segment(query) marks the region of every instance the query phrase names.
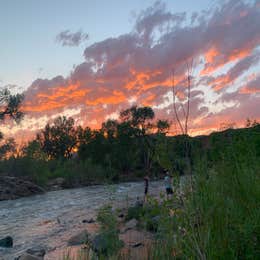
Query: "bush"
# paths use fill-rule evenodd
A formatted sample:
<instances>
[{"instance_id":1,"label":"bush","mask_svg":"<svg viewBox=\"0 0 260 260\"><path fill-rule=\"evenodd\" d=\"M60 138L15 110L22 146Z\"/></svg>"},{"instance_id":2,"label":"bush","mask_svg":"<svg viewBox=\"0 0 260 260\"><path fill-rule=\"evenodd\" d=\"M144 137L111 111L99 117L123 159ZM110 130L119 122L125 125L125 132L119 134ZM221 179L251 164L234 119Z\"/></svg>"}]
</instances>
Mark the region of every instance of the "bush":
<instances>
[{"instance_id":1,"label":"bush","mask_svg":"<svg viewBox=\"0 0 260 260\"><path fill-rule=\"evenodd\" d=\"M94 250L101 256L109 256L116 255L121 247L123 246L123 242L119 239L119 231L117 227L117 220L115 216L112 211L112 207L108 205L101 208L98 213L97 218L98 223L99 221L100 227L99 233L94 239Z\"/></svg>"}]
</instances>

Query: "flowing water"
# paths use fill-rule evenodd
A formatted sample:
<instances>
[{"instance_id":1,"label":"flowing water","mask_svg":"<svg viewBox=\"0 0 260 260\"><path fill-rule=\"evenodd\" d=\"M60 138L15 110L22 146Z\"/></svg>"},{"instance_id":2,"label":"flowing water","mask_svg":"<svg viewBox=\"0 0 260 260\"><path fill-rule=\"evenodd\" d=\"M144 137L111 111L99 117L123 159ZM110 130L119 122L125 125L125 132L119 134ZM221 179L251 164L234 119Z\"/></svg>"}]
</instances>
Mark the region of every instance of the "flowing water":
<instances>
[{"instance_id":1,"label":"flowing water","mask_svg":"<svg viewBox=\"0 0 260 260\"><path fill-rule=\"evenodd\" d=\"M145 185L141 182L126 183L106 186L101 185L97 186L49 192L45 194L32 196L11 201L0 201L0 239L8 235L13 237L14 243L13 248L0 248L0 259L11 260L20 255L27 249L37 246L42 246L46 248L48 253L44 259L51 259L55 260L60 258L59 252L66 247L68 239L72 236L85 228L87 224L82 223L82 220L95 217L97 209L108 203L112 203L117 206L126 206L134 201L138 195L142 198ZM150 182L149 191L151 195L157 195L164 190L162 181Z\"/></svg>"}]
</instances>

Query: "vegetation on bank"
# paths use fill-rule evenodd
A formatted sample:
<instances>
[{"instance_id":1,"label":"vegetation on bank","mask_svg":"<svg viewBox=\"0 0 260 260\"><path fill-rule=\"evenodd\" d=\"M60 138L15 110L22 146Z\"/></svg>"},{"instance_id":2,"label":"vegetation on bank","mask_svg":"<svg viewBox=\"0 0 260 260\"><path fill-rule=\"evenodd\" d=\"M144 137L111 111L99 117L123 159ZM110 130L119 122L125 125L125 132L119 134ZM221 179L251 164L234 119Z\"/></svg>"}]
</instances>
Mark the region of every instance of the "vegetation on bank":
<instances>
[{"instance_id":1,"label":"vegetation on bank","mask_svg":"<svg viewBox=\"0 0 260 260\"><path fill-rule=\"evenodd\" d=\"M45 128L15 156L0 160L0 174L27 178L44 187L50 180L60 177L65 179L64 188L82 185L142 179L145 174L154 177L160 177L163 168L167 168L176 175L190 174L195 172L196 164L202 157L206 157L207 167L211 167L222 160L224 151L231 143L240 147L236 148L241 153L245 152L244 144L248 144L259 157L259 123L249 124L243 129L229 129L222 132L213 133L209 136L191 137L186 135L174 136L167 136L170 124L163 120L154 121L154 111L148 107L133 107L121 112L119 120L109 120L103 123L101 130L93 130L89 128L75 127L73 118L59 117L51 124L47 124ZM10 142L2 151L2 159L7 151L14 149Z\"/></svg>"},{"instance_id":2,"label":"vegetation on bank","mask_svg":"<svg viewBox=\"0 0 260 260\"><path fill-rule=\"evenodd\" d=\"M9 157L0 161L0 174L4 174L28 178L43 186L50 180L60 177L64 178L66 187L96 183L112 182L137 178L141 178L146 175L158 177L162 168L168 168L174 176L175 186L175 192L173 198L169 200L152 198L142 207L129 208L126 220L134 218L138 220L138 227L154 233L154 245L148 249L144 259L171 259L175 258L202 259L257 259L259 254L260 214L260 192L259 188L260 158L260 125L256 122L247 122L245 129L230 129L207 136L191 137L184 135L171 137L166 135L169 128L169 122L162 120L154 121L154 111L148 107L133 107L121 112L119 120L109 120L103 124L101 130L93 130L89 128L75 127L73 118L59 117L51 124L47 124L34 140L27 144L18 155ZM110 207L105 207L99 213L100 231L103 241L110 249L99 253L98 259L127 259L121 253L122 244L118 237L117 224ZM0 113L0 120L6 117L19 121L23 115L19 112L22 97L18 95L15 99L7 92L2 92L3 100L6 104L6 109ZM14 152L15 145L14 140L10 140L0 147L2 158L9 152ZM179 175L187 175L189 180L184 187L180 187ZM88 259L86 253L82 259Z\"/></svg>"},{"instance_id":3,"label":"vegetation on bank","mask_svg":"<svg viewBox=\"0 0 260 260\"><path fill-rule=\"evenodd\" d=\"M260 214L260 189L260 165L259 161L260 153L260 130L258 125L252 128L236 130L228 130L221 133L216 133L209 136L190 139L195 158L193 162L193 175L191 181L187 180L186 185L180 186L179 178L175 175L174 196L167 201L165 197L155 198L150 198L144 206L135 206L128 208L125 221L135 218L138 222L138 229L151 231L155 241L139 259L216 259L257 259L259 255L260 226L259 222ZM114 240L109 239L109 244L119 241L114 216L111 212L109 207L102 209L99 213L100 224L110 223L105 231L114 235ZM99 259L129 259L129 256L124 254L116 245L108 255L99 255ZM77 259L96 259L91 252L87 249L81 251L81 255ZM171 137L172 142L176 144L177 140ZM67 259L71 259L68 254Z\"/></svg>"}]
</instances>

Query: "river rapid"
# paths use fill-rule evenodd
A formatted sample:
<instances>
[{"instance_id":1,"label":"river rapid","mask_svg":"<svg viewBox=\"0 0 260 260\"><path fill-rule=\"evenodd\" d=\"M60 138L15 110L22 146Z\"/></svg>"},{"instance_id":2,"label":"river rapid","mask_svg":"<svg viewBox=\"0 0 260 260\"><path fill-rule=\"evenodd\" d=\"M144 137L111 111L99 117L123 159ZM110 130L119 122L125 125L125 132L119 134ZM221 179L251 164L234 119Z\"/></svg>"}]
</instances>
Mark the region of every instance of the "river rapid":
<instances>
[{"instance_id":1,"label":"river rapid","mask_svg":"<svg viewBox=\"0 0 260 260\"><path fill-rule=\"evenodd\" d=\"M51 260L61 259L60 252L66 249L69 238L86 228L88 224L81 222L95 217L97 210L103 205L111 203L116 207L126 207L135 201L138 196L142 199L144 190L144 182L130 182L120 184L91 186L82 188L54 191L42 194L10 201L0 201L0 239L8 235L13 237L14 243L13 248L0 248L0 260L12 260L23 253L26 249L41 245L47 249L47 253L44 259ZM164 191L163 181L150 182L149 191L150 195L157 196Z\"/></svg>"}]
</instances>

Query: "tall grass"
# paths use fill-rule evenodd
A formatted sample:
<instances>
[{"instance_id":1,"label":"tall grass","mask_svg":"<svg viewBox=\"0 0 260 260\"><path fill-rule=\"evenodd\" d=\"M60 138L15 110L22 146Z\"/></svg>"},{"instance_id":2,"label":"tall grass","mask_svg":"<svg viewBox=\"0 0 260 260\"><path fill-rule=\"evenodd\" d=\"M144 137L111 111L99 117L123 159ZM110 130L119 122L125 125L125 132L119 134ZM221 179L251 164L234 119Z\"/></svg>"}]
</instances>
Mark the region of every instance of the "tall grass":
<instances>
[{"instance_id":1,"label":"tall grass","mask_svg":"<svg viewBox=\"0 0 260 260\"><path fill-rule=\"evenodd\" d=\"M157 201L153 199L144 207L139 209L133 208L129 210L129 218L134 217L138 219L144 229L149 229L152 225L155 239L152 246L147 249L147 253L139 259L161 259L165 260L176 259L259 259L260 221L260 189L259 136L256 131L253 143L250 136L228 137L224 146L221 140L214 137L211 141L217 149L197 154L195 161L191 188L189 182L180 189L175 188L175 193L173 198L169 200ZM151 222L157 215L159 222ZM114 259L124 259L119 255Z\"/></svg>"},{"instance_id":2,"label":"tall grass","mask_svg":"<svg viewBox=\"0 0 260 260\"><path fill-rule=\"evenodd\" d=\"M259 200L260 202L260 167L259 158L254 148L243 140L236 142L232 142L219 152L222 158L221 160L217 160L209 167L206 153L197 160L196 169L193 185L193 192L186 193L186 197L180 214L175 214L175 220L178 228L173 235L171 226L161 239L156 241L154 250L151 253L151 259L170 259L174 258L203 259L256 259L259 257L260 213Z\"/></svg>"}]
</instances>

